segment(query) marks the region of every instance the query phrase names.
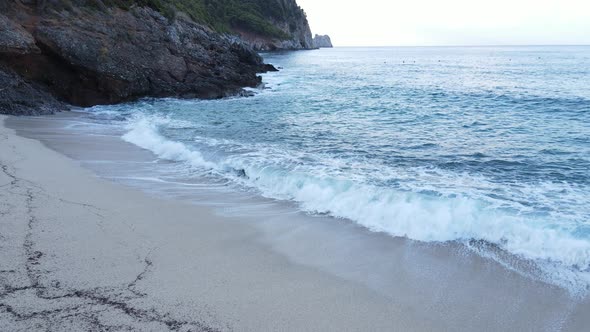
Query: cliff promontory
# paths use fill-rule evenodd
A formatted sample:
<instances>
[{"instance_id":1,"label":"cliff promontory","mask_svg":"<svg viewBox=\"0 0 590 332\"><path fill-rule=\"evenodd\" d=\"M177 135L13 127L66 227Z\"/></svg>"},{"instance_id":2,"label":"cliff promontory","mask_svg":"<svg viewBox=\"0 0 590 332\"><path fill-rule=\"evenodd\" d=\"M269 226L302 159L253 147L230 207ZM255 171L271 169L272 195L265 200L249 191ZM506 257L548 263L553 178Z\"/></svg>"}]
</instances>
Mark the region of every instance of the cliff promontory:
<instances>
[{"instance_id":1,"label":"cliff promontory","mask_svg":"<svg viewBox=\"0 0 590 332\"><path fill-rule=\"evenodd\" d=\"M255 49L261 51L284 49L314 49L313 40L305 12L297 4L296 0L156 0L137 0L169 17L178 12L182 12L190 17L193 21L207 26L220 33L227 33L237 35ZM112 3L117 3L121 6L132 0L108 0Z\"/></svg>"},{"instance_id":2,"label":"cliff promontory","mask_svg":"<svg viewBox=\"0 0 590 332\"><path fill-rule=\"evenodd\" d=\"M124 8L132 4L150 7L168 17L174 17L181 13L196 22L204 25L219 33L225 33L237 35L252 47L257 50L298 49L309 49L314 48L312 34L304 11L297 5L296 0L91 0L100 1Z\"/></svg>"},{"instance_id":3,"label":"cliff promontory","mask_svg":"<svg viewBox=\"0 0 590 332\"><path fill-rule=\"evenodd\" d=\"M264 25L271 27L267 31L260 29L253 29L247 25L243 25L239 21L233 21L230 25L231 32L237 34L256 50L266 51L292 49L290 50L303 49L311 49L315 48L310 27L305 12L297 4L295 0L254 0L248 2L250 8L255 8Z\"/></svg>"},{"instance_id":4,"label":"cliff promontory","mask_svg":"<svg viewBox=\"0 0 590 332\"><path fill-rule=\"evenodd\" d=\"M305 15L294 0L245 1L231 0L12 0L0 0L0 113L17 114L42 114L64 109L69 105L85 106L123 102L147 96L154 97L219 98L240 93L243 87L255 87L261 82L257 73L275 69L264 63L255 50L313 48L313 43Z\"/></svg>"}]
</instances>

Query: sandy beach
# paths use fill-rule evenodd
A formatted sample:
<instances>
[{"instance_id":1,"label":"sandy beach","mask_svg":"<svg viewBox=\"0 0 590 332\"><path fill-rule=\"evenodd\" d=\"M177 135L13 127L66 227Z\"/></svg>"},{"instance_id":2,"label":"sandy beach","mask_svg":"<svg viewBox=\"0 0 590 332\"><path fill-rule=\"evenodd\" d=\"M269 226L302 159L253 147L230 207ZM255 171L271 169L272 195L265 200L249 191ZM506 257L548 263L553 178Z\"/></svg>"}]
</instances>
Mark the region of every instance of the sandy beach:
<instances>
[{"instance_id":1,"label":"sandy beach","mask_svg":"<svg viewBox=\"0 0 590 332\"><path fill-rule=\"evenodd\" d=\"M338 2L302 0L84 0L0 0L0 332L125 331L585 331L590 331L590 39L590 2L572 1L466 5L459 2Z\"/></svg>"},{"instance_id":2,"label":"sandy beach","mask_svg":"<svg viewBox=\"0 0 590 332\"><path fill-rule=\"evenodd\" d=\"M312 218L301 216L277 217L253 221L246 218L222 216L213 209L177 200L157 198L128 187L102 179L76 161L47 148L39 141L18 136L3 125L0 130L0 324L2 331L120 331L125 330L158 331L322 331L479 330L581 331L589 326L589 303L587 298L574 298L563 289L526 278L454 245L427 245L369 232L357 226L327 218ZM49 126L51 122L43 118L19 120L14 123L24 126L34 123Z\"/></svg>"}]
</instances>

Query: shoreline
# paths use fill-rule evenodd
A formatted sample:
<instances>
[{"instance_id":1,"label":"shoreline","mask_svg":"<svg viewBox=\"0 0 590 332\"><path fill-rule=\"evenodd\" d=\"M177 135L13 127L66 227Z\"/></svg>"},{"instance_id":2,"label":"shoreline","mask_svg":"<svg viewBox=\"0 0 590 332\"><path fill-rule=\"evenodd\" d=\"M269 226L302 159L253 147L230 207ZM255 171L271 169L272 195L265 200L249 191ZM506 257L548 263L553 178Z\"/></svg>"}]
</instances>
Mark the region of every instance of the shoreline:
<instances>
[{"instance_id":1,"label":"shoreline","mask_svg":"<svg viewBox=\"0 0 590 332\"><path fill-rule=\"evenodd\" d=\"M2 225L2 292L0 296L0 324L14 331L53 329L58 330L81 330L111 327L129 327L135 330L188 330L192 331L241 330L298 330L361 329L382 330L391 326L384 309L390 306L384 298L352 283L291 263L255 240L262 235L253 228L216 216L208 208L152 198L138 191L99 179L70 160L44 147L38 142L16 136L13 130L0 128L4 211L0 218ZM397 320L394 326L412 329L410 325ZM422 329L434 326L423 322Z\"/></svg>"},{"instance_id":2,"label":"shoreline","mask_svg":"<svg viewBox=\"0 0 590 332\"><path fill-rule=\"evenodd\" d=\"M475 254L458 250L452 245L432 245L413 242L363 230L359 227L330 218L274 215L261 220L246 216L220 216L213 208L150 196L138 190L99 178L76 161L51 150L37 141L18 136L4 125L5 117L0 117L2 207L1 220L0 322L14 330L26 330L38 324L51 329L87 329L111 326L145 330L346 330L465 330L484 329L579 330L590 323L588 299L571 299L564 290L525 278Z\"/></svg>"}]
</instances>

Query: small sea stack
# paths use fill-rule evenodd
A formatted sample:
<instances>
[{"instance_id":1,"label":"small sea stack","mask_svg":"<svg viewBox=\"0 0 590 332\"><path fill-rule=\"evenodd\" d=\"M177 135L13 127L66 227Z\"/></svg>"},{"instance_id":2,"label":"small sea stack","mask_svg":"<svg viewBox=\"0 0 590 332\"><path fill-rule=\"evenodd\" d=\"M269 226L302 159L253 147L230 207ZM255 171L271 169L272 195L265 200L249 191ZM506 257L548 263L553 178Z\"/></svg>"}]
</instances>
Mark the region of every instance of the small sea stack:
<instances>
[{"instance_id":1,"label":"small sea stack","mask_svg":"<svg viewBox=\"0 0 590 332\"><path fill-rule=\"evenodd\" d=\"M313 39L314 45L317 48L333 48L333 45L330 36L326 35L320 35L316 34Z\"/></svg>"}]
</instances>

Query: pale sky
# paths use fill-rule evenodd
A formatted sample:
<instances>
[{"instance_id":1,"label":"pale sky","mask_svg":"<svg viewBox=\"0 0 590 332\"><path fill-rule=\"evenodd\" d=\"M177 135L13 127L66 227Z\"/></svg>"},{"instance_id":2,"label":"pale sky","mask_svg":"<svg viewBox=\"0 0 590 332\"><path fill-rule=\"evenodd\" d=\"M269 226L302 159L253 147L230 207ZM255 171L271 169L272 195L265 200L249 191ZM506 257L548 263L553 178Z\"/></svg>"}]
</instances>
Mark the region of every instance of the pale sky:
<instances>
[{"instance_id":1,"label":"pale sky","mask_svg":"<svg viewBox=\"0 0 590 332\"><path fill-rule=\"evenodd\" d=\"M562 45L580 44L590 45L590 0L392 0L297 0L298 4L306 11L313 33L330 35L335 46L398 46L449 45Z\"/></svg>"}]
</instances>

